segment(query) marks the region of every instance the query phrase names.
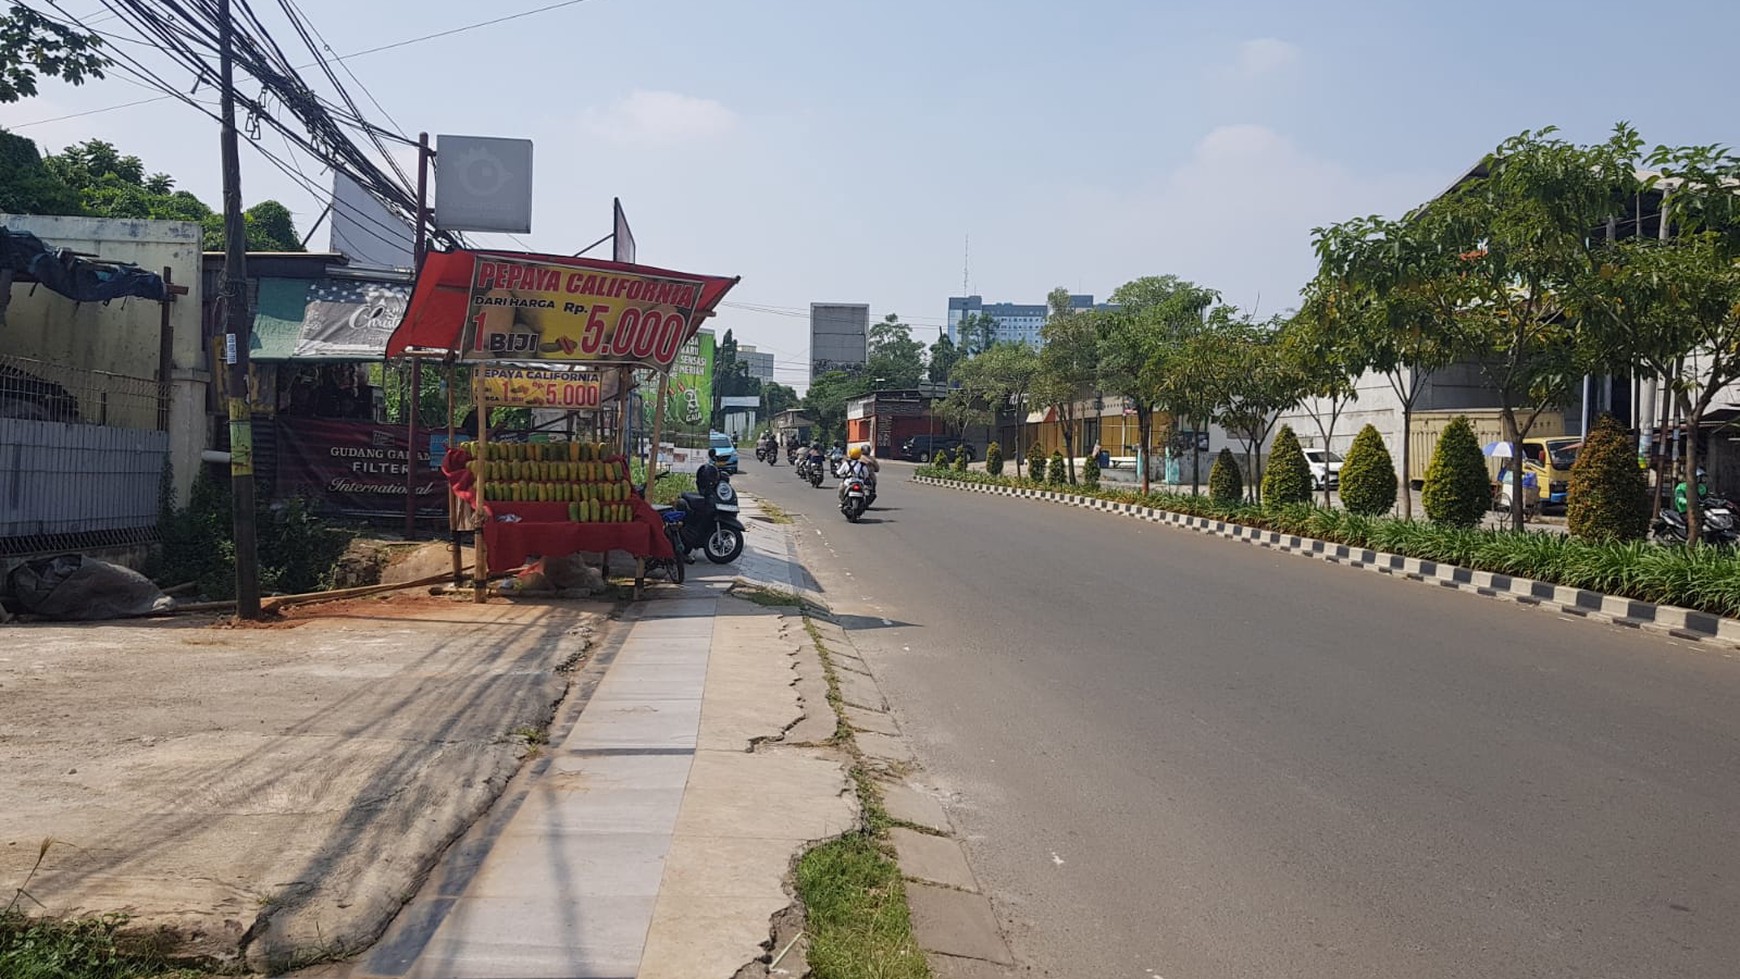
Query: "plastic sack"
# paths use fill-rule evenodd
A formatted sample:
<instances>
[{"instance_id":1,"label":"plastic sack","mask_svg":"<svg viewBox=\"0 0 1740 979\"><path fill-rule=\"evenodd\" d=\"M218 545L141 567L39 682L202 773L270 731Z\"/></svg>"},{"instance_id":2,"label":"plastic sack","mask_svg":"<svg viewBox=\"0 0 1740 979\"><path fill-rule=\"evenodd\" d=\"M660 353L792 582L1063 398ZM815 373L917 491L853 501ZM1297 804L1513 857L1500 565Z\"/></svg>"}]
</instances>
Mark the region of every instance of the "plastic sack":
<instances>
[{"instance_id":1,"label":"plastic sack","mask_svg":"<svg viewBox=\"0 0 1740 979\"><path fill-rule=\"evenodd\" d=\"M78 554L66 554L30 560L13 569L8 578L10 591L24 612L56 620L85 621L155 615L173 611L175 600L165 595L146 577L131 569Z\"/></svg>"}]
</instances>

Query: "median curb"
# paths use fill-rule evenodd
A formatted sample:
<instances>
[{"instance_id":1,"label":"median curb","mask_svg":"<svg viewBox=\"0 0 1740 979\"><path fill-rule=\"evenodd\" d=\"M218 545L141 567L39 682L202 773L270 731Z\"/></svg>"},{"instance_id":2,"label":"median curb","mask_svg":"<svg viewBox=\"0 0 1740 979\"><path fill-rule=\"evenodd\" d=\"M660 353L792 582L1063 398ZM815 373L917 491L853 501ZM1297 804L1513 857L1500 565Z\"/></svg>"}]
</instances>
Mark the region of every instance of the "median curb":
<instances>
[{"instance_id":1,"label":"median curb","mask_svg":"<svg viewBox=\"0 0 1740 979\"><path fill-rule=\"evenodd\" d=\"M959 482L914 475L912 482L944 488L1060 503L1178 527L1380 573L1399 576L1616 625L1662 633L1679 639L1740 647L1740 620L1670 605L1662 605L1520 577L1356 547L1204 517L1196 517L1132 503L1124 503L1056 491Z\"/></svg>"}]
</instances>

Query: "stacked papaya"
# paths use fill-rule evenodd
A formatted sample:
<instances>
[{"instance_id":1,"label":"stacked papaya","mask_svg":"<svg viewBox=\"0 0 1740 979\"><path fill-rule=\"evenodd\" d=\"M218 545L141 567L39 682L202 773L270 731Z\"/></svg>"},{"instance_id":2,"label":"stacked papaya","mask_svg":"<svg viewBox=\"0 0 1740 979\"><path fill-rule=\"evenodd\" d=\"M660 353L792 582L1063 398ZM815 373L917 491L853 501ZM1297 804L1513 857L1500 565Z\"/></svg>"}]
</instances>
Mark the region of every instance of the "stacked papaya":
<instances>
[{"instance_id":1,"label":"stacked papaya","mask_svg":"<svg viewBox=\"0 0 1740 979\"><path fill-rule=\"evenodd\" d=\"M467 467L482 486L484 500L499 502L567 502L570 519L579 522L625 522L633 520L632 489L625 463L620 457L610 457L607 444L579 442L527 443L489 443L481 447L475 442L466 442L460 448L472 457Z\"/></svg>"}]
</instances>

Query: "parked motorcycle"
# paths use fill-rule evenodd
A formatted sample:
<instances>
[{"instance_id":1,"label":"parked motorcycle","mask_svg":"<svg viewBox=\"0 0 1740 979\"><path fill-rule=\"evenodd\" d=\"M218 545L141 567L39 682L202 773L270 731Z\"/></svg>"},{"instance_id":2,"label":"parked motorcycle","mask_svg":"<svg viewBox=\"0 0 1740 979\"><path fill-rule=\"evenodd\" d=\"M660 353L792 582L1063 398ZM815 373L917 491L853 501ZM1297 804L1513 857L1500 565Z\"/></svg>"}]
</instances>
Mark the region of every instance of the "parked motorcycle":
<instances>
[{"instance_id":1,"label":"parked motorcycle","mask_svg":"<svg viewBox=\"0 0 1740 979\"><path fill-rule=\"evenodd\" d=\"M684 512L679 535L679 553L684 556L697 549L701 550L709 561L716 564L727 564L737 559L744 546L744 526L740 521L737 497L727 477L721 472L721 478L710 499L698 493L682 493L674 507Z\"/></svg>"},{"instance_id":2,"label":"parked motorcycle","mask_svg":"<svg viewBox=\"0 0 1740 979\"><path fill-rule=\"evenodd\" d=\"M1740 528L1736 522L1736 509L1733 503L1723 498L1711 495L1703 500L1703 524L1700 534L1704 543L1719 546L1734 546L1740 543ZM1672 508L1663 508L1653 524L1650 532L1653 539L1662 543L1684 545L1688 538L1686 515Z\"/></svg>"},{"instance_id":3,"label":"parked motorcycle","mask_svg":"<svg viewBox=\"0 0 1740 979\"><path fill-rule=\"evenodd\" d=\"M869 491L864 481L856 477L849 477L843 480L840 491L840 509L849 522L856 523L868 508L869 502Z\"/></svg>"}]
</instances>

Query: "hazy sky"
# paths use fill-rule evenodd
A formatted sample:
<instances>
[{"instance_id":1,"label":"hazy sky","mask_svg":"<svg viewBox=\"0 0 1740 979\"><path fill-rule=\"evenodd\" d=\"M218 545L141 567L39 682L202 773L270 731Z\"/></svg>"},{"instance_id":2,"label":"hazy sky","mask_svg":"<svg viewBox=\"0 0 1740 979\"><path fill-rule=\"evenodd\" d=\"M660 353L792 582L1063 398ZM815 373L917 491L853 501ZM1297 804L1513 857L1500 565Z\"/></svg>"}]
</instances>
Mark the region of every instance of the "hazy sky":
<instances>
[{"instance_id":1,"label":"hazy sky","mask_svg":"<svg viewBox=\"0 0 1740 979\"><path fill-rule=\"evenodd\" d=\"M910 0L588 0L573 6L347 62L396 124L364 102L375 120L402 130L528 137L536 142L536 205L531 245L568 253L607 233L610 197L623 197L645 263L744 277L732 300L789 308L791 316L727 309L711 324L777 353L781 381L803 382L810 301L860 301L913 322L928 343L962 285L964 240L971 235L970 285L989 300L1037 302L1055 285L1102 296L1139 274L1174 273L1220 289L1229 301L1265 312L1286 308L1311 270L1310 228L1360 213L1395 213L1435 193L1500 139L1521 129L1556 124L1577 140L1599 139L1617 120L1630 120L1649 142L1736 142L1728 44L1740 22L1735 0L1685 0L1663 15L1599 0L1237 2ZM90 136L111 140L216 206L219 186L216 125L172 101L33 125L39 120L149 97L118 75L76 90L50 81L38 98L0 109L0 122L52 150ZM545 4L549 0L298 0L340 55ZM323 205L244 148L244 198L285 200L304 229ZM64 0L79 15L96 0ZM264 18L276 0L252 0Z\"/></svg>"}]
</instances>

